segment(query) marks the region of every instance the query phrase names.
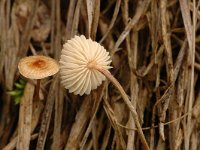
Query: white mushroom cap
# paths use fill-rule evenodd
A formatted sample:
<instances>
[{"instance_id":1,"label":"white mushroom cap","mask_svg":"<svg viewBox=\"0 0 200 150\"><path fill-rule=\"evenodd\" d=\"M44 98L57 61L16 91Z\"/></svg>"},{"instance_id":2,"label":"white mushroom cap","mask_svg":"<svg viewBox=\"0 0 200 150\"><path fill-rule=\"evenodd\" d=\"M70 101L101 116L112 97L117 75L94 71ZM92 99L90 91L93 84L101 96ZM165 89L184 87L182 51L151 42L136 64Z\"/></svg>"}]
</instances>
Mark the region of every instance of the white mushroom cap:
<instances>
[{"instance_id":1,"label":"white mushroom cap","mask_svg":"<svg viewBox=\"0 0 200 150\"><path fill-rule=\"evenodd\" d=\"M28 57L22 58L19 63L18 66L19 71L24 77L32 79L41 79L46 77L51 76L55 74L59 71L59 66L57 62L53 59L49 57L43 56L30 56Z\"/></svg>"},{"instance_id":2,"label":"white mushroom cap","mask_svg":"<svg viewBox=\"0 0 200 150\"><path fill-rule=\"evenodd\" d=\"M101 67L105 69L109 69L113 67L109 66L111 62L109 54L103 46L102 46L98 43L90 39L86 39L85 36L81 35L80 37L76 36L72 39L67 41L63 46L61 53L60 66L61 82L64 86L71 93L83 95L84 93L86 94L90 94L91 90L95 89L105 80L105 76L97 70L91 67L89 64L94 63Z\"/></svg>"}]
</instances>

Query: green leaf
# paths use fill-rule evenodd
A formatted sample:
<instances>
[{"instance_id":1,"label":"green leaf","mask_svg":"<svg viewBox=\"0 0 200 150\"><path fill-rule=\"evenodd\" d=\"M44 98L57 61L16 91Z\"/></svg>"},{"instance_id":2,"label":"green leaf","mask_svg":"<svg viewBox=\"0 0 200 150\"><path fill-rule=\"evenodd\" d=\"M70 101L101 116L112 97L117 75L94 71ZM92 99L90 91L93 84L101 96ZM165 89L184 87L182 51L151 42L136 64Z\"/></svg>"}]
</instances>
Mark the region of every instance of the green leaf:
<instances>
[{"instance_id":1,"label":"green leaf","mask_svg":"<svg viewBox=\"0 0 200 150\"><path fill-rule=\"evenodd\" d=\"M20 84L25 85L26 83L26 81L22 79L20 79L19 82Z\"/></svg>"},{"instance_id":2,"label":"green leaf","mask_svg":"<svg viewBox=\"0 0 200 150\"><path fill-rule=\"evenodd\" d=\"M22 90L13 90L15 91L11 91L7 92L9 95L14 97L17 96L21 96L23 92Z\"/></svg>"},{"instance_id":3,"label":"green leaf","mask_svg":"<svg viewBox=\"0 0 200 150\"><path fill-rule=\"evenodd\" d=\"M15 105L19 104L21 100L21 97L19 96L17 97L15 97L14 101Z\"/></svg>"},{"instance_id":4,"label":"green leaf","mask_svg":"<svg viewBox=\"0 0 200 150\"><path fill-rule=\"evenodd\" d=\"M20 89L24 89L25 85L23 84L15 83L16 88Z\"/></svg>"}]
</instances>

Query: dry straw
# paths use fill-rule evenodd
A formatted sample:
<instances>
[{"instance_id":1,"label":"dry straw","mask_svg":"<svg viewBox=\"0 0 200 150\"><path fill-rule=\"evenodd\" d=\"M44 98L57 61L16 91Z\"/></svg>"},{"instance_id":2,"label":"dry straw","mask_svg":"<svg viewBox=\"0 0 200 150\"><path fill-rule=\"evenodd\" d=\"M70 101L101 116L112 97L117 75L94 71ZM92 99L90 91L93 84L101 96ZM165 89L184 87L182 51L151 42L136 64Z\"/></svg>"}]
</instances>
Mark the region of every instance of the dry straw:
<instances>
[{"instance_id":1,"label":"dry straw","mask_svg":"<svg viewBox=\"0 0 200 150\"><path fill-rule=\"evenodd\" d=\"M60 67L61 81L64 87L75 94L79 94L81 95L86 94L90 94L91 90L95 89L101 84L104 79L105 81L105 76L114 84L121 94L123 98L125 103L130 110L134 119L135 123L137 127L140 138L146 150L150 148L149 147L146 140L141 127L136 110L130 101L127 95L122 87L119 83L111 74L111 73L107 70L111 68L110 64L111 62L109 54L100 44L90 39L86 39L84 35L76 36L72 39L65 43L61 52Z\"/></svg>"}]
</instances>

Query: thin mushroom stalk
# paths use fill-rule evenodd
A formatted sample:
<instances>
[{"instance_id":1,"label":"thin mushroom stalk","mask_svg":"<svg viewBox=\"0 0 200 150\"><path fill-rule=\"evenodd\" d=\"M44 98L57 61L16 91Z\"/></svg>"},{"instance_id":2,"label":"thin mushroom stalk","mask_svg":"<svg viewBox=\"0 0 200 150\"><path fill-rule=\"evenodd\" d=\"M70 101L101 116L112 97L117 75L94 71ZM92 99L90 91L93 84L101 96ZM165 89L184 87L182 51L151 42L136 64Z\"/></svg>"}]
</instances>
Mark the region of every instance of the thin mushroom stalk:
<instances>
[{"instance_id":1,"label":"thin mushroom stalk","mask_svg":"<svg viewBox=\"0 0 200 150\"><path fill-rule=\"evenodd\" d=\"M39 100L39 96L40 90L41 79L37 79L36 87L35 91L36 89L34 98L37 100Z\"/></svg>"},{"instance_id":2,"label":"thin mushroom stalk","mask_svg":"<svg viewBox=\"0 0 200 150\"><path fill-rule=\"evenodd\" d=\"M149 150L150 149L143 133L141 126L139 122L139 118L135 108L134 107L130 101L127 95L121 85L113 75L107 70L106 70L100 66L99 66L94 62L88 64L88 67L92 69L92 68L97 70L106 76L115 86L119 91L122 96L123 99L125 103L130 110L134 120L137 128L138 128L138 133L142 142L144 145L145 149Z\"/></svg>"},{"instance_id":3,"label":"thin mushroom stalk","mask_svg":"<svg viewBox=\"0 0 200 150\"><path fill-rule=\"evenodd\" d=\"M78 94L81 95L86 94L90 94L91 90L95 89L107 78L114 84L121 94L124 101L130 110L135 122L138 129L138 133L141 140L146 150L150 150L146 140L141 127L136 110L130 101L127 95L119 83L111 74L108 70L111 68L110 63L111 63L110 56L106 49L98 43L90 39L86 39L84 35L79 36L76 36L63 45L63 48L61 52L60 67L60 72L61 82L65 88L69 90L70 93Z\"/></svg>"}]
</instances>

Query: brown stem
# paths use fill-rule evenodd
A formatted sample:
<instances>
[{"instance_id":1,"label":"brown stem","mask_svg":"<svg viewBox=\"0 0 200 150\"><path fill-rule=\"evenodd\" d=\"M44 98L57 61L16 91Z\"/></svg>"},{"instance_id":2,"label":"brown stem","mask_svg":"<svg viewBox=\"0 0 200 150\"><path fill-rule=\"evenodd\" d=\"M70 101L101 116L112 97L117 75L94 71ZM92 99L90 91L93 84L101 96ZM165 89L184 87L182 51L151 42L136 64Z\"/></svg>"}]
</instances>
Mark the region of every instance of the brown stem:
<instances>
[{"instance_id":1,"label":"brown stem","mask_svg":"<svg viewBox=\"0 0 200 150\"><path fill-rule=\"evenodd\" d=\"M150 150L150 149L143 133L141 126L139 122L138 115L135 108L134 107L130 101L127 95L122 87L118 81L114 78L110 72L97 65L94 64L93 67L103 74L114 84L121 94L125 103L130 110L132 114L134 120L137 128L138 129L138 133L142 143L143 143L144 146L146 150Z\"/></svg>"},{"instance_id":2,"label":"brown stem","mask_svg":"<svg viewBox=\"0 0 200 150\"><path fill-rule=\"evenodd\" d=\"M34 95L35 100L39 100L39 96L40 86L41 79L37 79L37 81L35 91L35 97Z\"/></svg>"}]
</instances>

